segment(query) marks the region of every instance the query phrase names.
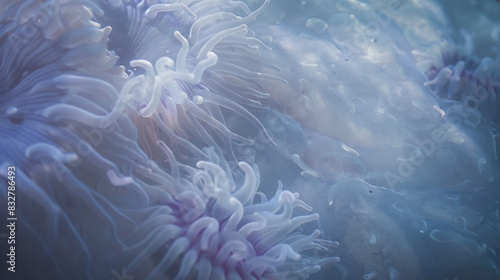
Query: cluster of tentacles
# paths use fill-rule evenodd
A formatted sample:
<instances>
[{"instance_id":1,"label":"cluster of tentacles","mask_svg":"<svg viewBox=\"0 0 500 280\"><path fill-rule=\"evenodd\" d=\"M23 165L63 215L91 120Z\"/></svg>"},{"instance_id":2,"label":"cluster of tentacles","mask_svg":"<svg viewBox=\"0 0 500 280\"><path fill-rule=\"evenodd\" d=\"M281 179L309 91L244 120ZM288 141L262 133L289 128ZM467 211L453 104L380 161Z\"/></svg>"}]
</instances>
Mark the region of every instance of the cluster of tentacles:
<instances>
[{"instance_id":1,"label":"cluster of tentacles","mask_svg":"<svg viewBox=\"0 0 500 280\"><path fill-rule=\"evenodd\" d=\"M474 58L471 54L472 42L470 36L464 33L465 41L465 46L452 48L445 46L442 49L449 50L442 54L443 50L436 51L432 49L428 53L424 53L417 51L412 52L418 62L417 66L424 72L430 81L425 84L432 87L436 94L442 98L454 102L458 102L465 108L466 112L461 115L466 119L468 124L475 127L484 119L496 125L500 124L500 115L498 115L498 108L500 108L500 78L499 73L500 57L495 58L487 57L480 59ZM458 61L456 64L449 61Z\"/></svg>"}]
</instances>

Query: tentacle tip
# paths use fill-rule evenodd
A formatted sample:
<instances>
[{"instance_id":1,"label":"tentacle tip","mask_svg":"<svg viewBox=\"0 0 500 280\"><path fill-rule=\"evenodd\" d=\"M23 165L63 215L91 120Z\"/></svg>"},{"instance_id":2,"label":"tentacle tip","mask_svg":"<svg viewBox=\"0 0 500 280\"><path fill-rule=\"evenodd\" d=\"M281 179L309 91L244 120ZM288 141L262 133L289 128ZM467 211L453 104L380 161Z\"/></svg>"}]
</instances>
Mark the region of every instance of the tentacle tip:
<instances>
[{"instance_id":1,"label":"tentacle tip","mask_svg":"<svg viewBox=\"0 0 500 280\"><path fill-rule=\"evenodd\" d=\"M114 170L111 169L107 171L106 174L111 183L115 186L122 186L127 185L133 182L133 178L131 177L119 177Z\"/></svg>"}]
</instances>

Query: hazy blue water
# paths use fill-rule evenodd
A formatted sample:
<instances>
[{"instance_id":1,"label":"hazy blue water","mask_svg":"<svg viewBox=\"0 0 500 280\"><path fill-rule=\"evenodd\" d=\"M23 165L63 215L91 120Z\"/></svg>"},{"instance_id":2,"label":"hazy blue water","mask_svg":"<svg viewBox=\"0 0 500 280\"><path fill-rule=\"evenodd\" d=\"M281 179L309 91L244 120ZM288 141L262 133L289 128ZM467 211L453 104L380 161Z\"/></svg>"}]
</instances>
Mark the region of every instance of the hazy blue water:
<instances>
[{"instance_id":1,"label":"hazy blue water","mask_svg":"<svg viewBox=\"0 0 500 280\"><path fill-rule=\"evenodd\" d=\"M500 6L494 1L275 1L256 24L257 35L266 34L277 57L277 64L290 82L287 88L281 88L270 94L297 123L278 116L277 136L294 146L303 161L317 173L317 178L308 174L300 176L301 169L289 160L286 165L279 159L286 151L256 153L264 185L272 189L273 182L279 178L284 181L321 215L319 223L324 237L341 242L340 248L331 251L342 259L337 267L330 266L312 279L500 279L498 249L500 245L498 138L498 83L492 91L483 89L476 71L485 57L491 57L490 73L482 76L494 84L499 79L499 25ZM446 67L461 81L443 80L432 85L425 84ZM303 142L296 132L298 123L302 126L307 142ZM478 93L491 92L475 104ZM463 61L465 68L455 71L458 62Z\"/></svg>"}]
</instances>

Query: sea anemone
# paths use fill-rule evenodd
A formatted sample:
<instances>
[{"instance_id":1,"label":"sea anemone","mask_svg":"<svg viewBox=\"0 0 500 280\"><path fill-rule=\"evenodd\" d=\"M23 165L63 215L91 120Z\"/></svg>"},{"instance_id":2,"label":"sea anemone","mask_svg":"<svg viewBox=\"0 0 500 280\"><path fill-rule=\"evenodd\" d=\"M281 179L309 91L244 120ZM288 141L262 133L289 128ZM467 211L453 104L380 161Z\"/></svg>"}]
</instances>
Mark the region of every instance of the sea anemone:
<instances>
[{"instance_id":1,"label":"sea anemone","mask_svg":"<svg viewBox=\"0 0 500 280\"><path fill-rule=\"evenodd\" d=\"M261 52L270 49L254 37L246 24L254 20L270 2L265 0L260 8L252 12L242 1L182 1L177 3L142 1L132 1L115 5L101 4L103 13L96 17L104 22L117 27L120 35L109 46L121 57L120 62L129 67L130 77L125 85L124 89L137 113L133 118L139 130L139 143L151 156L160 152L156 142L160 138L174 148L174 153L182 158L192 157L203 158L199 147L210 146L216 147L216 152L230 161L234 168L238 170L234 152L234 145L238 148L245 145L251 145L253 141L234 133L227 128L225 121L227 115L239 116L261 131L268 143L272 141L258 118L249 112L250 107L261 108L259 100L268 97L259 81L270 80L287 83L280 78L262 73L262 69L270 66L254 58ZM179 137L190 141L180 141Z\"/></svg>"},{"instance_id":2,"label":"sea anemone","mask_svg":"<svg viewBox=\"0 0 500 280\"><path fill-rule=\"evenodd\" d=\"M228 173L218 165L218 159L213 149L208 149L207 154L213 161L199 161L196 168L181 164L175 161L173 154L164 144L160 143L168 157L172 167L172 173L179 177L171 177L155 167L148 177L159 185L149 185L159 193L158 205L149 210L155 214L146 216L138 231L127 238L126 242L135 245L128 249L134 253L128 267L131 275L138 275L144 279L158 279L158 275L175 275L175 279L275 279L300 277L305 278L311 273L317 271L324 264L338 262L338 257L328 257L319 259L313 255L301 256L300 252L317 250L325 252L330 248L337 247L338 243L317 239L321 233L317 229L309 235L303 235L297 229L300 225L318 219L318 214L292 216L293 208L299 207L311 212L311 207L298 199L298 194L283 190L281 182L274 197L268 201L264 194L257 192L259 180L253 169L245 162L238 163L245 174L245 181L238 187ZM145 264L154 263L151 270L144 270ZM254 198L257 193L260 197L260 203L255 203Z\"/></svg>"}]
</instances>

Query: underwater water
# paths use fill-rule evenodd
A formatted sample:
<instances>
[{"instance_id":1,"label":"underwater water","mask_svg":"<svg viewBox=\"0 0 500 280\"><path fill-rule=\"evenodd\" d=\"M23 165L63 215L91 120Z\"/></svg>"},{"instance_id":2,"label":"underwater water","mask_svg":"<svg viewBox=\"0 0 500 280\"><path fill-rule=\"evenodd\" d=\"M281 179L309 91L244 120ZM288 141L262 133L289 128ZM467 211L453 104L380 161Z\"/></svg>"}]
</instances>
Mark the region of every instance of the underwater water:
<instances>
[{"instance_id":1,"label":"underwater water","mask_svg":"<svg viewBox=\"0 0 500 280\"><path fill-rule=\"evenodd\" d=\"M411 280L428 279L487 280L500 279L500 131L500 5L499 1L349 0L177 0L0 0L0 209L3 224L0 231L1 279L370 279Z\"/></svg>"}]
</instances>

